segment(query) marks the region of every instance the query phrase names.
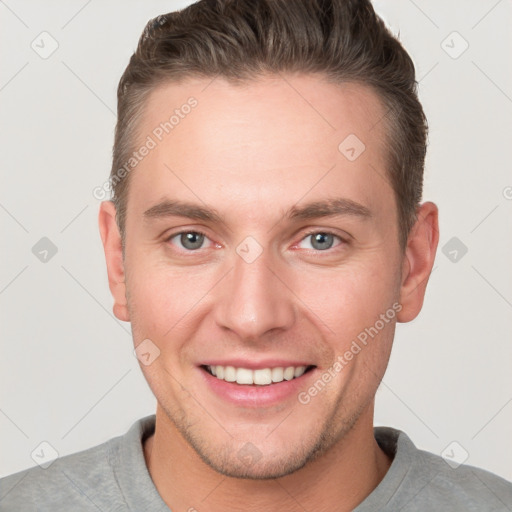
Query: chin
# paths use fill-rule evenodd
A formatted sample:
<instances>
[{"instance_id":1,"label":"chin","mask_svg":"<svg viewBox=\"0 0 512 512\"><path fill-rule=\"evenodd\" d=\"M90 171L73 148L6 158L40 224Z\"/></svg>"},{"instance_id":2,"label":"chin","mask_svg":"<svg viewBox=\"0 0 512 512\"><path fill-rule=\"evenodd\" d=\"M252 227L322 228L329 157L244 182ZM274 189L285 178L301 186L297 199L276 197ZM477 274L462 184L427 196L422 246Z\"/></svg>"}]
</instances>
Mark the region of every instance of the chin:
<instances>
[{"instance_id":1,"label":"chin","mask_svg":"<svg viewBox=\"0 0 512 512\"><path fill-rule=\"evenodd\" d=\"M263 454L251 443L246 443L237 451L231 447L230 453L223 456L219 456L219 452L213 453L204 453L195 447L194 448L203 461L211 468L222 475L232 478L255 480L266 480L280 478L291 474L303 468L314 456L309 454L299 453L296 451L271 455Z\"/></svg>"},{"instance_id":2,"label":"chin","mask_svg":"<svg viewBox=\"0 0 512 512\"><path fill-rule=\"evenodd\" d=\"M315 434L318 439L314 444L311 440L316 436L305 433L299 438L311 442L288 443L281 442L273 444L268 444L260 449L250 442L243 442L232 439L228 441L224 440L216 442L203 436L197 438L190 429L180 432L205 464L218 473L231 478L257 480L263 480L274 479L290 475L299 470L319 457L331 447L335 440L332 436L326 436L319 433ZM255 441L261 447L263 445Z\"/></svg>"}]
</instances>

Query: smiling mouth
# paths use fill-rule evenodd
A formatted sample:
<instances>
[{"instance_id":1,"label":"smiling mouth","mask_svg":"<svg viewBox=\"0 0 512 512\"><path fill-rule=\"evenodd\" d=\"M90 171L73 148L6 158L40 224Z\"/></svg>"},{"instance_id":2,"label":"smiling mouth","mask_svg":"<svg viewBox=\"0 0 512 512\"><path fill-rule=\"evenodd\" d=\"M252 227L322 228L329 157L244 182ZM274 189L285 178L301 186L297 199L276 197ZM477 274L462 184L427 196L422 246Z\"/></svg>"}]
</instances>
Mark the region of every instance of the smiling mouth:
<instances>
[{"instance_id":1,"label":"smiling mouth","mask_svg":"<svg viewBox=\"0 0 512 512\"><path fill-rule=\"evenodd\" d=\"M315 368L315 365L305 366L297 366L266 368L253 370L239 367L215 365L202 365L201 368L214 377L221 380L242 385L248 385L265 386L282 382L296 379Z\"/></svg>"}]
</instances>

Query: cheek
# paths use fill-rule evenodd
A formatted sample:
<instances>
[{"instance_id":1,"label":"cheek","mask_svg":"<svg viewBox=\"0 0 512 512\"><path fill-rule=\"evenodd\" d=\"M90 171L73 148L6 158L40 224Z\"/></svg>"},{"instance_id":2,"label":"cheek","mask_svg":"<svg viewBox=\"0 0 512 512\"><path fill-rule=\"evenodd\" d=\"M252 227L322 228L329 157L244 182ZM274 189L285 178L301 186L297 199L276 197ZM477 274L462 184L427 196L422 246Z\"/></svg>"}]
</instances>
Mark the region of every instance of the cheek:
<instances>
[{"instance_id":1,"label":"cheek","mask_svg":"<svg viewBox=\"0 0 512 512\"><path fill-rule=\"evenodd\" d=\"M139 265L130 267L132 271L127 275L128 306L130 310L132 328L139 336L154 338L162 343L174 332L185 329L196 310L215 282L213 273L204 268L182 267L171 266L161 261L143 261L141 257Z\"/></svg>"},{"instance_id":2,"label":"cheek","mask_svg":"<svg viewBox=\"0 0 512 512\"><path fill-rule=\"evenodd\" d=\"M367 327L372 326L382 313L391 308L396 299L394 279L389 267L378 261L364 261L360 260L334 269L305 272L295 277L296 287L292 285L292 289L297 290L297 295L305 306L305 311L316 324L323 325L327 336L336 338L342 343L349 341Z\"/></svg>"}]
</instances>

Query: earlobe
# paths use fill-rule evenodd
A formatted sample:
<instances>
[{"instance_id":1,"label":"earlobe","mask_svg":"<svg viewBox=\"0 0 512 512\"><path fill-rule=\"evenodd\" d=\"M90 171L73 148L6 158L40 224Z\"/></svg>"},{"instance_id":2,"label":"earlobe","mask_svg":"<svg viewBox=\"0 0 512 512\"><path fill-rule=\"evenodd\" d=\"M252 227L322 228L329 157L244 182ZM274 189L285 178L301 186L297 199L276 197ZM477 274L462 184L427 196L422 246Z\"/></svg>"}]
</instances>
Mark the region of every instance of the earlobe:
<instances>
[{"instance_id":1,"label":"earlobe","mask_svg":"<svg viewBox=\"0 0 512 512\"><path fill-rule=\"evenodd\" d=\"M110 290L114 299L113 312L116 317L121 320L126 322L130 321L127 305L124 264L122 250L121 238L116 221L116 210L112 201L103 201L100 206L98 219L100 234L104 249Z\"/></svg>"},{"instance_id":2,"label":"earlobe","mask_svg":"<svg viewBox=\"0 0 512 512\"><path fill-rule=\"evenodd\" d=\"M397 316L398 322L408 322L417 317L422 307L428 281L434 262L439 238L438 209L434 203L426 202L418 208L417 220L410 233L403 263L400 293L400 302L403 308Z\"/></svg>"}]
</instances>

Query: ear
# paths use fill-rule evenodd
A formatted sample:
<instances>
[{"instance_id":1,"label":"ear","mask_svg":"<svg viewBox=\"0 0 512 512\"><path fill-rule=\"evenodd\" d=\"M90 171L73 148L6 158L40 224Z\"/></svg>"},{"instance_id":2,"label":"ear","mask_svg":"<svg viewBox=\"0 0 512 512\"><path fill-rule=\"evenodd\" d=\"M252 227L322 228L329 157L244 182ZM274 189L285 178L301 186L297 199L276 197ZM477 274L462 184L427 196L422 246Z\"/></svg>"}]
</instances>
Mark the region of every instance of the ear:
<instances>
[{"instance_id":1,"label":"ear","mask_svg":"<svg viewBox=\"0 0 512 512\"><path fill-rule=\"evenodd\" d=\"M402 309L397 316L398 322L408 322L414 320L421 310L428 281L434 262L439 238L438 209L434 203L426 202L419 207L417 213L417 220L410 232L404 257L402 269L402 278L400 292L400 301Z\"/></svg>"},{"instance_id":2,"label":"ear","mask_svg":"<svg viewBox=\"0 0 512 512\"><path fill-rule=\"evenodd\" d=\"M105 253L109 285L114 300L113 313L119 319L126 322L130 321L127 305L125 279L125 274L122 250L121 238L116 221L116 210L113 201L103 201L100 206L98 222L101 237Z\"/></svg>"}]
</instances>

